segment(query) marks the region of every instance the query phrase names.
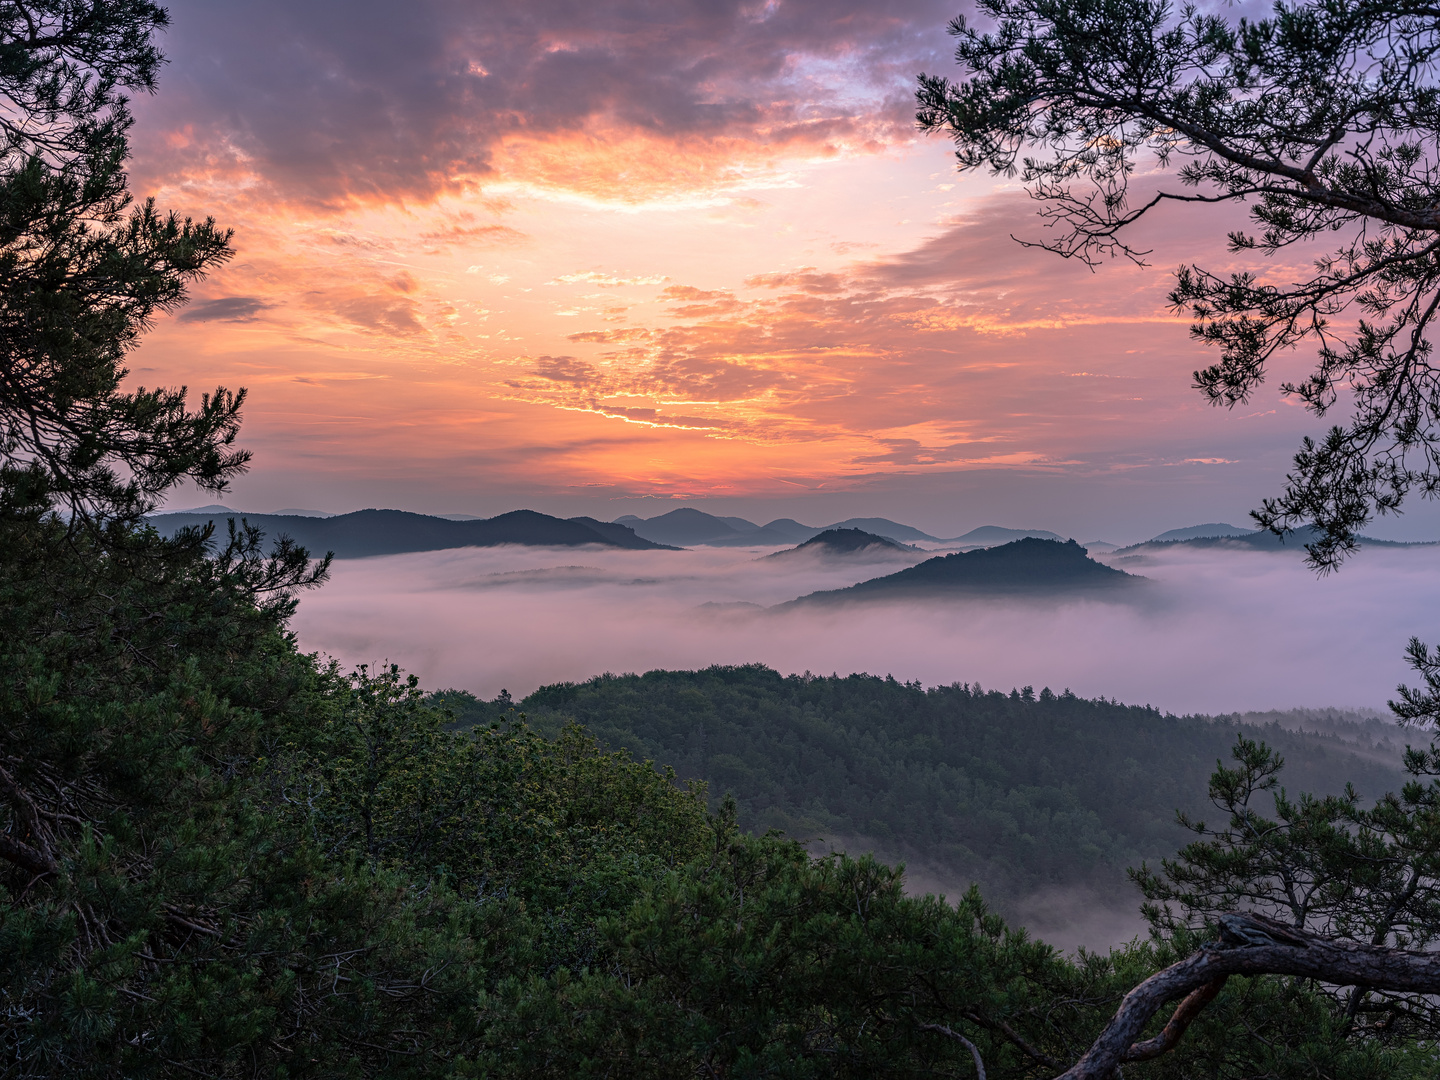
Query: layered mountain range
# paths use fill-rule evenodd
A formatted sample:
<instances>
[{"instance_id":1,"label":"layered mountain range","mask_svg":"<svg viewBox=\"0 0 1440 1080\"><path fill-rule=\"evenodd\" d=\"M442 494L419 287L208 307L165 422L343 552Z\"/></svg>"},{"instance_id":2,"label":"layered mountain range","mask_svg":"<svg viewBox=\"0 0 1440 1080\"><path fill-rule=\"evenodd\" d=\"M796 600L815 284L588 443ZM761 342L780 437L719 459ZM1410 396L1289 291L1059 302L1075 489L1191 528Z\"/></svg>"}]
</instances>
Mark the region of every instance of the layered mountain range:
<instances>
[{"instance_id":1,"label":"layered mountain range","mask_svg":"<svg viewBox=\"0 0 1440 1080\"><path fill-rule=\"evenodd\" d=\"M853 518L819 527L808 526L789 518L778 518L761 526L740 517L717 517L692 508L682 508L647 519L628 514L615 520L631 528L640 536L657 542L682 546L773 546L804 543L826 532L838 530L857 530L901 543L926 543L962 546L990 546L1026 537L1061 540L1058 534L1044 530L1018 530L985 525L959 537L941 538L886 518Z\"/></svg>"},{"instance_id":2,"label":"layered mountain range","mask_svg":"<svg viewBox=\"0 0 1440 1080\"><path fill-rule=\"evenodd\" d=\"M192 510L152 515L149 522L167 536L185 528L215 527L217 535L224 537L228 520L244 521L271 537L287 535L316 554L328 551L345 558L506 544L537 546L598 546L637 550L670 550L686 547L800 548L830 533L820 547L834 555L891 544L901 549L964 552L993 548L1026 539L1062 542L1065 538L1051 531L982 526L956 537L943 538L886 518L853 518L820 527L808 526L790 518L779 518L761 525L739 517L720 517L689 507L646 519L628 515L609 523L589 516L560 518L530 510L519 510L485 519L466 515L439 516L384 509L369 509L333 516L299 509L259 515L212 504ZM1264 550L1299 549L1312 538L1303 528L1283 542L1271 534L1219 522L1171 530L1143 543L1122 548L1096 541L1083 546L1095 553L1136 554L1182 545L1206 547L1231 546ZM1413 545L1361 537L1362 544L1393 547Z\"/></svg>"},{"instance_id":3,"label":"layered mountain range","mask_svg":"<svg viewBox=\"0 0 1440 1080\"><path fill-rule=\"evenodd\" d=\"M228 519L255 526L271 538L286 534L316 555L329 551L339 559L466 547L511 544L538 546L573 546L596 545L636 550L668 550L667 545L639 537L627 526L586 517L563 519L528 510L519 510L488 519L455 520L394 510L369 509L331 517L287 515L242 514L220 508L218 512L173 513L153 516L150 521L162 534L171 535L185 528L201 528L213 524L218 536L225 536Z\"/></svg>"}]
</instances>

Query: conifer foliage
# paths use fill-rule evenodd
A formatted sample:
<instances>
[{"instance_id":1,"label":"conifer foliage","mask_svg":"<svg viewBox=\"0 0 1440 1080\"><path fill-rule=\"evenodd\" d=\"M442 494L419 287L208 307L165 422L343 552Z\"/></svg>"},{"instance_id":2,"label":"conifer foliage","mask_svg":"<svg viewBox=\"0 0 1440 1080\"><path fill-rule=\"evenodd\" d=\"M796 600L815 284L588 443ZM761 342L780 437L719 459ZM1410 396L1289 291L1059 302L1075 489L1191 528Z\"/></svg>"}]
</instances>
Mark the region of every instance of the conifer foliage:
<instances>
[{"instance_id":1,"label":"conifer foliage","mask_svg":"<svg viewBox=\"0 0 1440 1080\"><path fill-rule=\"evenodd\" d=\"M153 90L162 58L153 37L167 20L164 10L144 0L11 0L0 6L0 467L8 498L28 501L58 496L76 513L131 518L153 506L153 498L182 478L218 492L244 466L248 455L233 448L244 394L218 389L190 410L184 388L121 389L125 357L155 314L183 303L186 284L231 257L230 234L209 219L197 222L161 212L150 199L134 206L124 170L131 119L125 92Z\"/></svg>"}]
</instances>

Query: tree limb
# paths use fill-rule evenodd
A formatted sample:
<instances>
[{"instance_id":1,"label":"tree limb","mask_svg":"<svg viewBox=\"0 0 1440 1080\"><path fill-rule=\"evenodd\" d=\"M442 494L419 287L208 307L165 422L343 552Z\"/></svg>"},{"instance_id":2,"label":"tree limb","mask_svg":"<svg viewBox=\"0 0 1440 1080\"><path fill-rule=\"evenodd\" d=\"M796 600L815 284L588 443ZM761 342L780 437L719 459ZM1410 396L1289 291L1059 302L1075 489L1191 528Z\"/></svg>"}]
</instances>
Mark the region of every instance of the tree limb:
<instances>
[{"instance_id":1,"label":"tree limb","mask_svg":"<svg viewBox=\"0 0 1440 1080\"><path fill-rule=\"evenodd\" d=\"M1050 1055L1039 1050L1022 1037L1013 1027L1004 1021L990 1018L974 1011L966 1011L964 1017L985 1028L997 1031L1029 1057L1038 1063L1053 1068L1062 1068L1062 1063Z\"/></svg>"},{"instance_id":2,"label":"tree limb","mask_svg":"<svg viewBox=\"0 0 1440 1080\"><path fill-rule=\"evenodd\" d=\"M1219 941L1148 978L1126 995L1113 1019L1082 1058L1056 1080L1108 1080L1122 1062L1158 1056L1175 1046L1184 1030L1230 975L1283 975L1311 978L1334 985L1356 985L1374 989L1419 993L1440 993L1440 953L1417 953L1333 939L1288 927L1261 916L1228 916L1226 931ZM1163 1003L1184 996L1185 1000L1160 1036L1136 1045L1135 1040ZM1236 926L1246 931L1242 937L1232 931ZM1202 1000L1201 995L1213 987L1213 992Z\"/></svg>"},{"instance_id":3,"label":"tree limb","mask_svg":"<svg viewBox=\"0 0 1440 1080\"><path fill-rule=\"evenodd\" d=\"M1190 1024L1206 1005L1216 997L1227 981L1229 975L1222 975L1187 995L1177 1008L1171 1019L1159 1035L1147 1041L1132 1045L1123 1057L1125 1061L1143 1061L1162 1055L1175 1047Z\"/></svg>"},{"instance_id":4,"label":"tree limb","mask_svg":"<svg viewBox=\"0 0 1440 1080\"><path fill-rule=\"evenodd\" d=\"M0 832L0 857L35 876L58 874L59 866L57 862L40 851L6 833Z\"/></svg>"}]
</instances>

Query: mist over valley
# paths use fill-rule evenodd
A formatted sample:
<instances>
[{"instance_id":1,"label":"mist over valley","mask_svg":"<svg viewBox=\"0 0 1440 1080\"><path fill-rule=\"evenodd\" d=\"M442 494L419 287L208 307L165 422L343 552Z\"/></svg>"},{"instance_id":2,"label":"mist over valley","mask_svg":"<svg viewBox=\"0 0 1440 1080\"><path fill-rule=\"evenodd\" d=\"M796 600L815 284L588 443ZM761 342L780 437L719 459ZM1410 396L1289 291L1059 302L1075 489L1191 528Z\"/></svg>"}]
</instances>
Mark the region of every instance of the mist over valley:
<instances>
[{"instance_id":1,"label":"mist over valley","mask_svg":"<svg viewBox=\"0 0 1440 1080\"><path fill-rule=\"evenodd\" d=\"M1409 627L1424 626L1440 594L1440 547L1366 547L1339 573L1318 579L1298 550L1256 550L1243 544L1180 544L1092 557L1145 580L1146 588L1107 594L905 596L817 612L775 607L815 592L843 589L904 570L934 555L874 546L840 559L797 552L777 560L771 549L710 547L673 551L503 546L337 560L327 587L305 596L295 621L303 645L351 663L391 660L417 673L427 685L461 687L488 699L505 687L519 697L543 684L613 672L761 662L783 672L870 672L934 686L964 680L1007 689L1028 684L1158 707L1175 713L1332 706L1382 708L1407 673L1401 654Z\"/></svg>"},{"instance_id":2,"label":"mist over valley","mask_svg":"<svg viewBox=\"0 0 1440 1080\"><path fill-rule=\"evenodd\" d=\"M302 644L348 664L396 662L430 687L447 688L462 724L484 724L523 713L552 736L568 721L580 722L603 742L709 783L712 803L733 792L747 829L780 828L815 850L869 851L907 867L908 888L957 896L976 881L1006 915L1062 947L1108 948L1145 930L1125 868L1161 858L1185 841L1174 811L1206 816L1205 779L1240 734L1270 742L1287 758L1290 788L1334 794L1353 781L1368 799L1400 786L1406 734L1380 710L1406 675L1396 626L1419 625L1440 596L1440 546L1367 546L1340 574L1318 579L1297 550L1183 537L1090 556L1072 543L994 535L999 545L944 554L852 529L821 533L791 548L705 544L681 550L503 545L337 560L327 587L307 597L294 620ZM905 576L969 563L1035 570L1035 552L1046 562L1028 590L918 587ZM1080 571L1080 587L1052 574L1055 555L1066 574Z\"/></svg>"}]
</instances>

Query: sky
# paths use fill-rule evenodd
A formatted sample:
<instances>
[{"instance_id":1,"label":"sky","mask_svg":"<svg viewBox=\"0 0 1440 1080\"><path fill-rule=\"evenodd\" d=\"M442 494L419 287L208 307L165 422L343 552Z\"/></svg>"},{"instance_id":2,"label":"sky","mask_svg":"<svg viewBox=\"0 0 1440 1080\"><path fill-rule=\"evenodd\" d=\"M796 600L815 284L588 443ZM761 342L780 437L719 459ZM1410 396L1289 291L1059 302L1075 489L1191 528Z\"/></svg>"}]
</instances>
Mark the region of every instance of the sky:
<instances>
[{"instance_id":1,"label":"sky","mask_svg":"<svg viewBox=\"0 0 1440 1080\"><path fill-rule=\"evenodd\" d=\"M176 0L158 94L137 100L131 187L162 207L234 228L235 260L195 288L190 306L158 322L130 363L135 383L249 388L243 440L255 461L225 502L250 510L383 508L488 515L522 507L560 514L652 516L685 504L762 521L787 515L815 525L860 514L892 517L944 536L989 523L1125 542L1198 521L1237 521L1279 486L1299 438L1319 425L1274 388L1310 360L1288 355L1250 405L1226 412L1207 406L1189 384L1208 356L1164 303L1171 271L1186 260L1225 271L1224 213L1179 210L1145 221L1135 243L1153 249L1152 265L1086 267L1014 242L1045 235L1033 203L1012 178L957 173L948 143L916 133L912 92L918 72L953 72L946 22L958 12L952 0L532 0L523 5L421 0L404 5L328 0ZM1371 531L1406 539L1440 535L1435 509L1422 506ZM172 508L213 501L182 491Z\"/></svg>"}]
</instances>

